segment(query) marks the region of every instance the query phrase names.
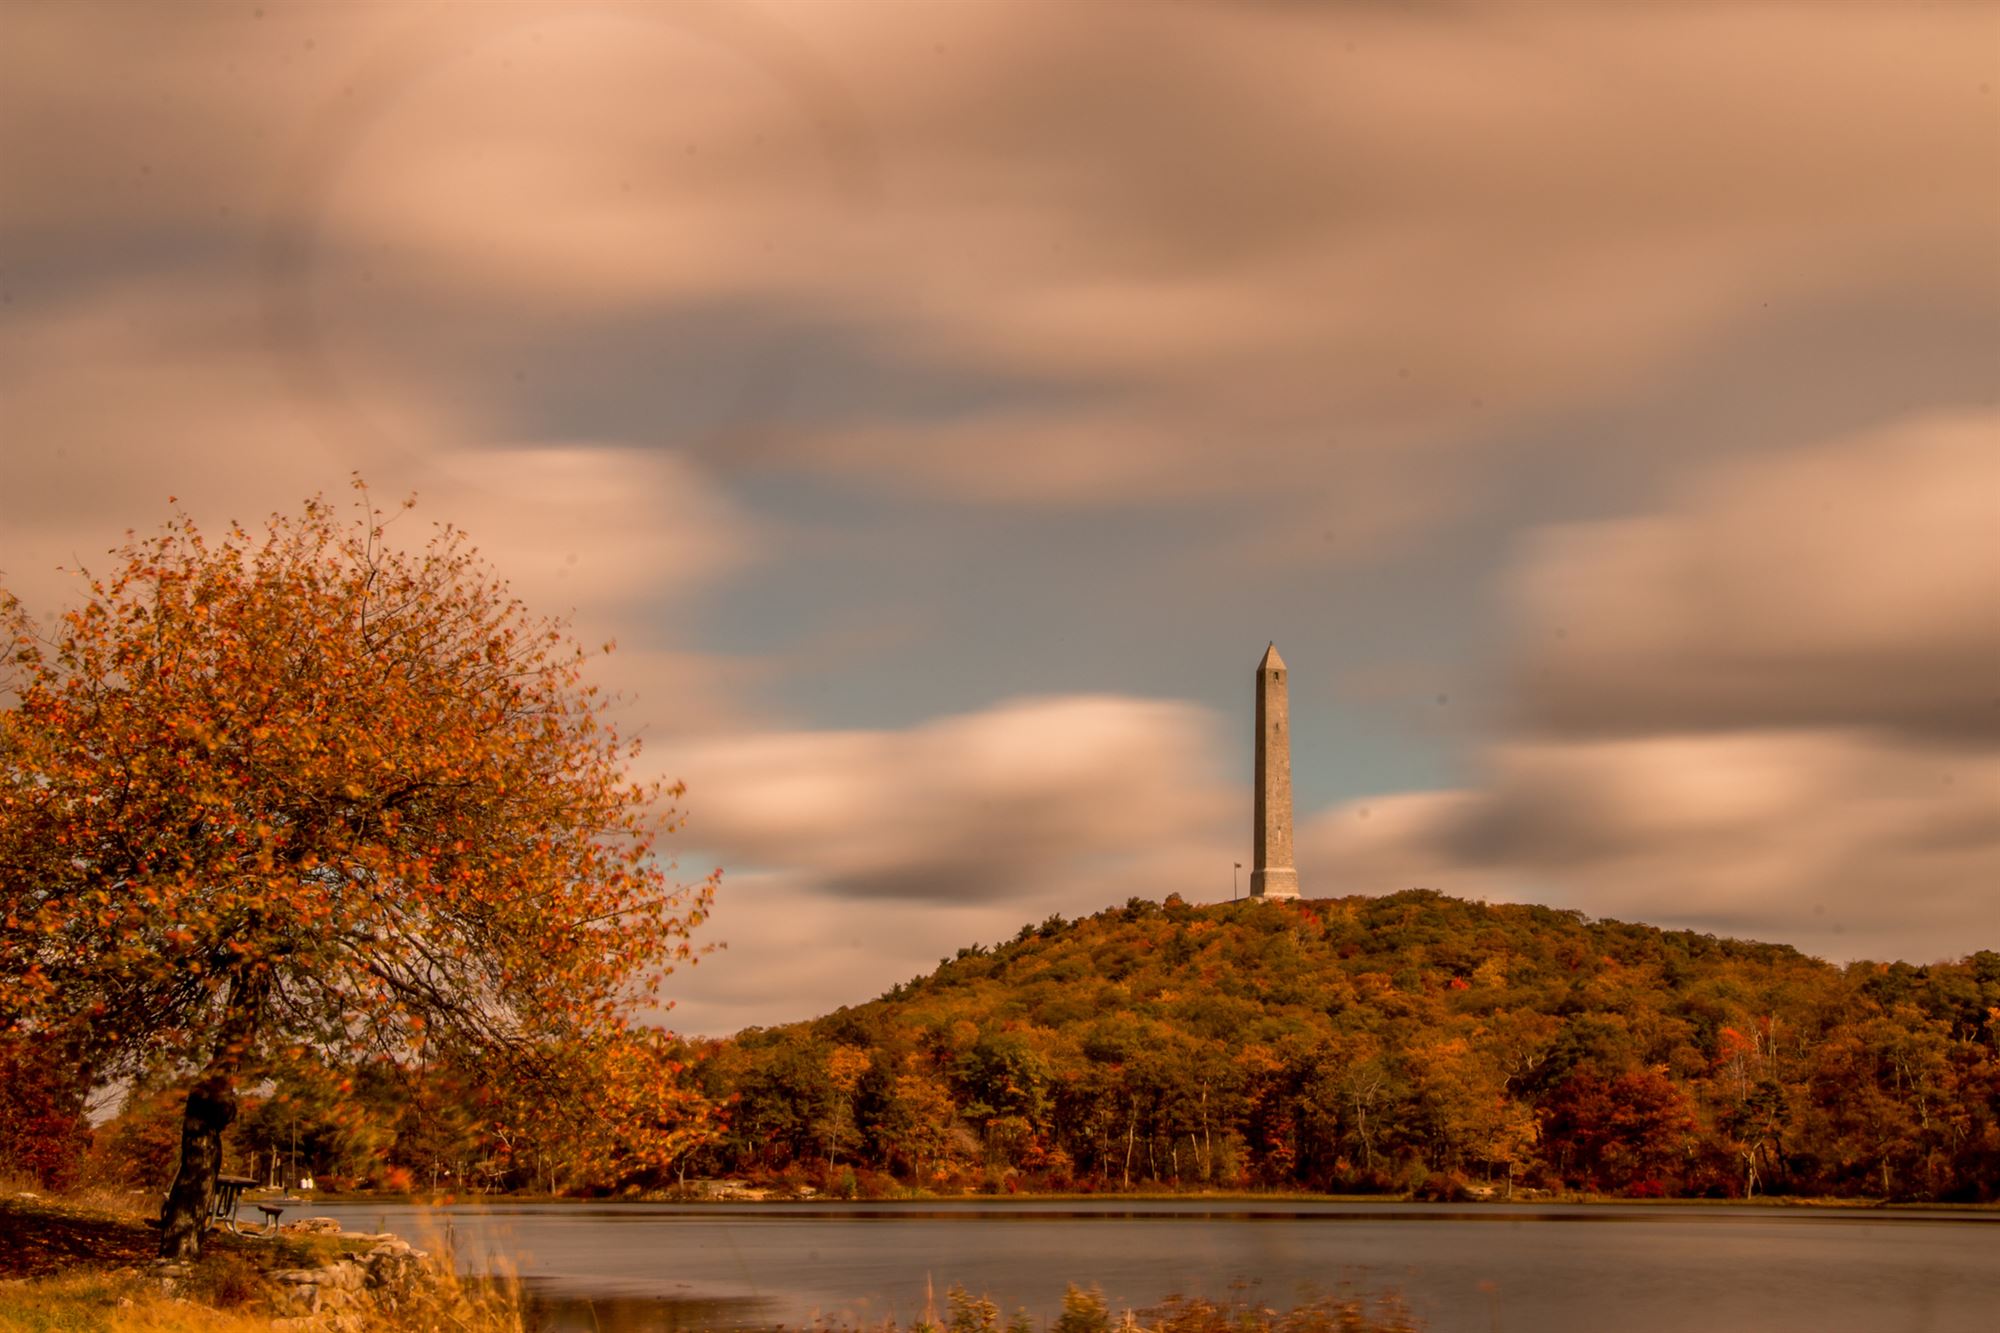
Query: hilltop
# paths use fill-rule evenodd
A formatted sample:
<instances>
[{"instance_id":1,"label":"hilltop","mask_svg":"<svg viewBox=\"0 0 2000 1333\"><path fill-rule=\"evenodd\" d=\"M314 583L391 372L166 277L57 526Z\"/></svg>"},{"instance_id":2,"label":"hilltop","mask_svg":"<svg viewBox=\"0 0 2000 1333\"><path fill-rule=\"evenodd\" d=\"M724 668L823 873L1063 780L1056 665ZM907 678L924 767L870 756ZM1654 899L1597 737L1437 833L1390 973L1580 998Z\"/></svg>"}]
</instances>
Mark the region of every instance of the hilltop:
<instances>
[{"instance_id":1,"label":"hilltop","mask_svg":"<svg viewBox=\"0 0 2000 1333\"><path fill-rule=\"evenodd\" d=\"M260 1176L281 1159L332 1188L649 1193L728 1176L776 1191L879 1197L911 1193L1262 1190L1462 1197L1545 1191L1637 1197L1795 1196L1970 1201L2000 1198L2000 952L1982 951L1956 962L1827 964L1786 947L1414 891L1383 897L1195 905L1137 900L1073 922L1051 917L994 946L972 945L869 1003L716 1043L658 1043L646 1100L577 1105L574 1125L471 1068L291 1061L241 1115L228 1140L232 1169ZM30 1080L0 1078L13 1117L0 1124L1 1163L20 1161L42 1177L158 1190L172 1167L184 1082L135 1083L119 1116L94 1127Z\"/></svg>"},{"instance_id":2,"label":"hilltop","mask_svg":"<svg viewBox=\"0 0 2000 1333\"><path fill-rule=\"evenodd\" d=\"M733 1100L725 1127L689 1168L806 1182L844 1194L898 1187L1034 1189L1245 1188L1408 1191L1441 1198L1535 1187L1643 1196L1796 1193L1893 1198L1993 1198L2000 1173L2000 952L1927 967L1863 962L1837 968L1785 947L1612 921L1537 906L1473 903L1418 890L1384 897L1195 905L1138 901L1072 923L1055 917L993 947L972 946L876 1000L803 1023L739 1034L705 1065L711 1094Z\"/></svg>"}]
</instances>

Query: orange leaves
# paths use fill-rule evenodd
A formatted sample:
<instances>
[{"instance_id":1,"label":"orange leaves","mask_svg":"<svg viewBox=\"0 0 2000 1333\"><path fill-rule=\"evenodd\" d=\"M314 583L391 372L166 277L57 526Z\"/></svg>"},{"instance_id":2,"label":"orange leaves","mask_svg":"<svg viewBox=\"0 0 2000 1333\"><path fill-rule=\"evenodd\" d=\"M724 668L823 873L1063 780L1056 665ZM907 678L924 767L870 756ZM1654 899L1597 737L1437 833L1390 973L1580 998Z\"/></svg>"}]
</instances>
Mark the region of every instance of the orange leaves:
<instances>
[{"instance_id":1,"label":"orange leaves","mask_svg":"<svg viewBox=\"0 0 2000 1333\"><path fill-rule=\"evenodd\" d=\"M267 1019L287 1041L450 1041L494 1050L539 1032L573 1036L613 1022L681 958L713 885L669 886L651 850L674 814L626 775L627 752L599 699L580 685L564 627L530 617L447 526L416 552L389 546L386 522L370 508L350 525L319 500L251 537L235 528L217 545L178 515L156 536L131 538L86 601L45 634L25 609L0 593L0 642L8 645L15 696L0 720L9 766L0 777L1 1023L32 1008L40 1022L72 1022L102 1001L117 1011L99 1025L133 1048L159 1033L201 1049L221 1011L189 999L188 979L217 977L216 997L245 969L270 964L285 1003Z\"/></svg>"}]
</instances>

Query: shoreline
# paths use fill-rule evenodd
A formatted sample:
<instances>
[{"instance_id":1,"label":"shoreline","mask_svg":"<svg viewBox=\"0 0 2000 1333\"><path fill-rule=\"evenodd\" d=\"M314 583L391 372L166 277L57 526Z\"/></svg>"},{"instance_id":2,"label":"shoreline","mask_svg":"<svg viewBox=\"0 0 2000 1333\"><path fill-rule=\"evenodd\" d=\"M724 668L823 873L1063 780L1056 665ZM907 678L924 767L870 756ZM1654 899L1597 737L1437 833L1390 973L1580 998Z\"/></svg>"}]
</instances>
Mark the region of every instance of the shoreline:
<instances>
[{"instance_id":1,"label":"shoreline","mask_svg":"<svg viewBox=\"0 0 2000 1333\"><path fill-rule=\"evenodd\" d=\"M583 1207L610 1205L675 1207L756 1206L795 1210L805 1208L840 1209L916 1205L930 1207L1003 1210L1053 1204L1089 1204L1112 1208L1122 1204L1243 1205L1281 1207L1288 1204L1333 1205L1406 1208L1438 1213L1471 1210L1514 1210L1537 1207L1662 1209L1718 1208L1769 1211L1817 1210L1851 1212L1960 1212L2000 1214L2000 1202L1957 1202L1778 1196L1751 1198L1627 1198L1615 1196L1566 1194L1532 1198L1492 1198L1440 1201L1379 1194L1320 1194L1297 1192L1133 1192L1126 1193L912 1194L870 1199L823 1196L580 1196L517 1193L330 1193L316 1197L312 1203L343 1207L375 1205L427 1207L492 1204L523 1204Z\"/></svg>"}]
</instances>

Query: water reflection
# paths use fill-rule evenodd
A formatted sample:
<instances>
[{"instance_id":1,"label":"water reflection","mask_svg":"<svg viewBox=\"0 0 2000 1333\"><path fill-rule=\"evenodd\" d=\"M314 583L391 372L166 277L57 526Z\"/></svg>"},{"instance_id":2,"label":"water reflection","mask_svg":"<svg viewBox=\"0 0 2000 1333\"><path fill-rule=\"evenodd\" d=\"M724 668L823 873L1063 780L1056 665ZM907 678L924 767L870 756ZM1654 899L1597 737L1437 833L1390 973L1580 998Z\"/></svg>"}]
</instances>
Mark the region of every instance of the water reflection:
<instances>
[{"instance_id":1,"label":"water reflection","mask_svg":"<svg viewBox=\"0 0 2000 1333\"><path fill-rule=\"evenodd\" d=\"M2000 1298L2000 1212L1692 1206L1483 1205L1435 1207L1405 1203L1106 1202L822 1205L526 1204L500 1200L433 1211L389 1204L326 1207L356 1227L432 1236L449 1228L467 1266L518 1274L530 1287L550 1331L800 1328L819 1320L857 1329L913 1321L955 1281L1045 1325L1059 1311L1065 1283L1101 1286L1114 1311L1156 1306L1172 1292L1220 1299L1238 1282L1254 1282L1267 1304L1286 1309L1332 1287L1399 1292L1429 1328L1533 1333L1706 1333L1747 1328L1769 1333L1989 1333Z\"/></svg>"},{"instance_id":2,"label":"water reflection","mask_svg":"<svg viewBox=\"0 0 2000 1333\"><path fill-rule=\"evenodd\" d=\"M579 1295L545 1279L524 1281L528 1328L535 1333L738 1333L742 1331L770 1329L778 1325L769 1301L759 1298L675 1299L653 1296Z\"/></svg>"}]
</instances>

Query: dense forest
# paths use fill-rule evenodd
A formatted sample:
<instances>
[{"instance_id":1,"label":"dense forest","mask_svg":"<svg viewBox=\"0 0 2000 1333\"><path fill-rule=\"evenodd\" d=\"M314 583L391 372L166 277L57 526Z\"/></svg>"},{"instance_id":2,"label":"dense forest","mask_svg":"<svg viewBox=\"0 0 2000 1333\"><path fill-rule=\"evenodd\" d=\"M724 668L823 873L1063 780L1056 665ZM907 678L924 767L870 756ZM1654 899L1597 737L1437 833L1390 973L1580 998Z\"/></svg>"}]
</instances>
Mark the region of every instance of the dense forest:
<instances>
[{"instance_id":1,"label":"dense forest","mask_svg":"<svg viewBox=\"0 0 2000 1333\"><path fill-rule=\"evenodd\" d=\"M1953 1200L2000 1198L2000 953L1981 951L1958 963L1827 965L1788 948L1614 922L1534 906L1477 904L1418 890L1385 897L1198 905L1136 901L1073 923L1053 918L993 947L973 946L875 1001L805 1022L664 1053L654 1151L579 1146L544 1120L530 1134L508 1129L504 1092L442 1069L417 1078L382 1065L291 1073L238 1124L234 1161L282 1163L291 1149L330 1183L453 1189L654 1190L719 1176L840 1194L1241 1189L1409 1193L1434 1199L1555 1189L1637 1197L1802 1195ZM103 1170L172 1151L164 1125L149 1133L145 1087L125 1115L97 1129L91 1152Z\"/></svg>"},{"instance_id":2,"label":"dense forest","mask_svg":"<svg viewBox=\"0 0 2000 1333\"><path fill-rule=\"evenodd\" d=\"M742 1033L711 1062L714 1092L735 1098L723 1134L708 1150L714 1170L803 1174L854 1190L869 1172L930 1184L1004 1189L1275 1188L1453 1195L1538 1188L1643 1196L1797 1194L1965 1200L2000 1196L2000 953L1983 951L1958 964L1829 966L1789 948L1611 922L1533 906L1483 905L1419 890L1385 897L1201 906L1136 901L1072 924L1054 918L994 948L974 947L874 1002L790 1027Z\"/></svg>"}]
</instances>

